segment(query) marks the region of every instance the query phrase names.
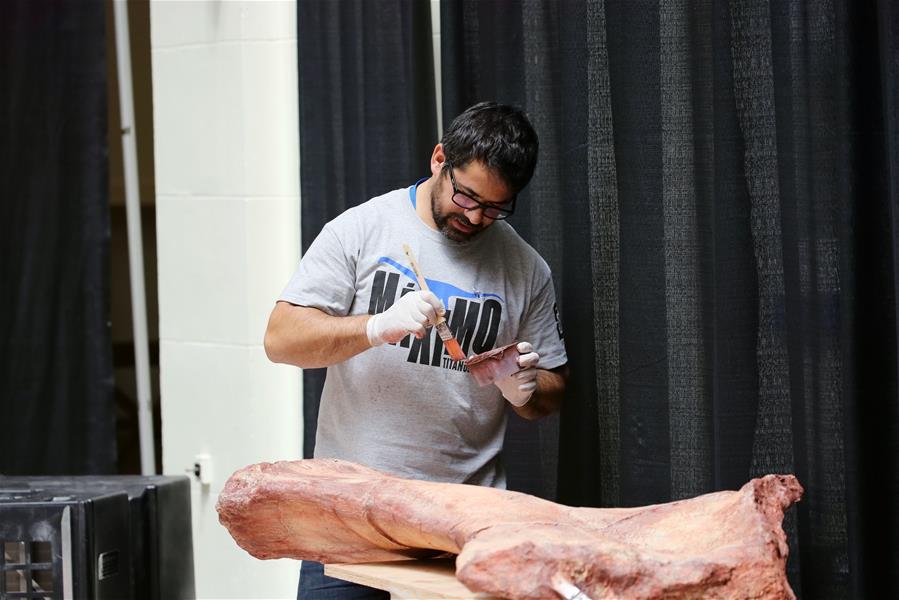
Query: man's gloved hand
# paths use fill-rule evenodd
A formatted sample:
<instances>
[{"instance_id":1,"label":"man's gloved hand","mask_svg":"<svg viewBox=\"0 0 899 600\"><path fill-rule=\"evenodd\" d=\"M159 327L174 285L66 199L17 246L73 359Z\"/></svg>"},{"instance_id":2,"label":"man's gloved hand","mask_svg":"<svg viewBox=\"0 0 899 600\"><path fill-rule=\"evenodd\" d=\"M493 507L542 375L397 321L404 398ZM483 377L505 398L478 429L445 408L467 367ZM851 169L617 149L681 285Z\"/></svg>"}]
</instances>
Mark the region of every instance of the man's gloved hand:
<instances>
[{"instance_id":1,"label":"man's gloved hand","mask_svg":"<svg viewBox=\"0 0 899 600\"><path fill-rule=\"evenodd\" d=\"M528 402L536 389L537 383L537 366L540 356L535 352L531 342L521 342L516 346L519 352L518 363L521 370L509 376L494 382L497 387L501 390L504 397L514 406L521 407Z\"/></svg>"},{"instance_id":2,"label":"man's gloved hand","mask_svg":"<svg viewBox=\"0 0 899 600\"><path fill-rule=\"evenodd\" d=\"M438 314L442 313L444 309L440 300L431 291L414 291L404 295L385 311L372 316L367 323L366 332L371 345L376 346L386 343L394 343L402 340L409 332L419 338L423 338L427 326L435 322Z\"/></svg>"}]
</instances>

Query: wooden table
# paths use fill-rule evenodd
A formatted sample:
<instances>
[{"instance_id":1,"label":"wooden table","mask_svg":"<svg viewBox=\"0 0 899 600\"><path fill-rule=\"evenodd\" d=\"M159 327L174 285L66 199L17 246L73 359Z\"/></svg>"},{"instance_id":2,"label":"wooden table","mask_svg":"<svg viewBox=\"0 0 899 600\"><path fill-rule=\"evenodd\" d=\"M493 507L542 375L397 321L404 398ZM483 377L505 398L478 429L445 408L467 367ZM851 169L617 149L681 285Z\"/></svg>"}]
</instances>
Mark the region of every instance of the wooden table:
<instances>
[{"instance_id":1,"label":"wooden table","mask_svg":"<svg viewBox=\"0 0 899 600\"><path fill-rule=\"evenodd\" d=\"M325 575L388 591L392 598L409 600L416 599L462 599L499 600L495 597L487 594L472 592L455 578L455 557L420 560L408 560L374 563L352 564L326 564L324 568Z\"/></svg>"}]
</instances>

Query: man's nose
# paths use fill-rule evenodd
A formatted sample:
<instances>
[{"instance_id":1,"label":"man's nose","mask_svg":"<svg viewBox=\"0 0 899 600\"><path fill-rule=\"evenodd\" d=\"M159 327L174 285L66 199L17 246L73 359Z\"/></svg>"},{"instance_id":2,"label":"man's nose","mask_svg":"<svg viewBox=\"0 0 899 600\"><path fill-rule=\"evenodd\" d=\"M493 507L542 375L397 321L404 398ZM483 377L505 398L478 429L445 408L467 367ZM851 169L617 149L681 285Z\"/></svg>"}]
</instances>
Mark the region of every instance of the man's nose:
<instances>
[{"instance_id":1,"label":"man's nose","mask_svg":"<svg viewBox=\"0 0 899 600\"><path fill-rule=\"evenodd\" d=\"M466 209L465 212L466 218L474 225L479 225L483 218L483 211L481 207L476 207L472 209Z\"/></svg>"}]
</instances>

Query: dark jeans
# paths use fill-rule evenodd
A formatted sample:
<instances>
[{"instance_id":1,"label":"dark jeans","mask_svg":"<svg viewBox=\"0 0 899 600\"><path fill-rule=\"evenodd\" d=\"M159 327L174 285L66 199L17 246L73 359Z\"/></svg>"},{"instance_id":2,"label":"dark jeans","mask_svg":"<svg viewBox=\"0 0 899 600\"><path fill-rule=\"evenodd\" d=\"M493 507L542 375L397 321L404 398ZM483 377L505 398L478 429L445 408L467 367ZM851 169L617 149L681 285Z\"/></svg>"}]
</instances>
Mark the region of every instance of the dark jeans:
<instances>
[{"instance_id":1,"label":"dark jeans","mask_svg":"<svg viewBox=\"0 0 899 600\"><path fill-rule=\"evenodd\" d=\"M303 560L301 566L300 577L297 596L298 600L389 600L390 596L388 592L324 575L324 566L320 563Z\"/></svg>"}]
</instances>

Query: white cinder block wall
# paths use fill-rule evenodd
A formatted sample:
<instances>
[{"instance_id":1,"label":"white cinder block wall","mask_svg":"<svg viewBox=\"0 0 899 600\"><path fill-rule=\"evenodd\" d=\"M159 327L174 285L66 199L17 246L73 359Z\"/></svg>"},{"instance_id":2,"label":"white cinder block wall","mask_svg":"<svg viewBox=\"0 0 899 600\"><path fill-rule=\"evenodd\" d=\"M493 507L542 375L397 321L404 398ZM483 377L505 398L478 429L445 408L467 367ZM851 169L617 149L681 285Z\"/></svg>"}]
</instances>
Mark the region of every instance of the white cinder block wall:
<instances>
[{"instance_id":1,"label":"white cinder block wall","mask_svg":"<svg viewBox=\"0 0 899 600\"><path fill-rule=\"evenodd\" d=\"M299 255L299 180L296 7L293 1L152 0L151 7L152 70L156 169L163 467L165 474L181 474L191 467L197 454L209 454L214 470L211 486L193 485L192 513L198 598L295 598L299 562L286 560L258 561L239 549L218 521L214 506L225 479L238 468L256 462L300 458L302 445L301 370L268 363L262 345L265 325L275 298L293 271Z\"/></svg>"}]
</instances>

